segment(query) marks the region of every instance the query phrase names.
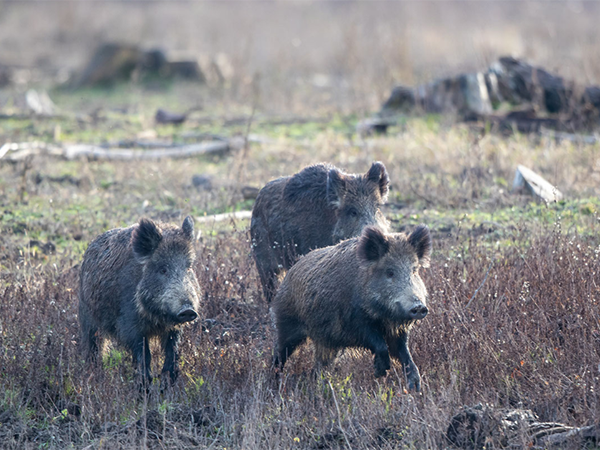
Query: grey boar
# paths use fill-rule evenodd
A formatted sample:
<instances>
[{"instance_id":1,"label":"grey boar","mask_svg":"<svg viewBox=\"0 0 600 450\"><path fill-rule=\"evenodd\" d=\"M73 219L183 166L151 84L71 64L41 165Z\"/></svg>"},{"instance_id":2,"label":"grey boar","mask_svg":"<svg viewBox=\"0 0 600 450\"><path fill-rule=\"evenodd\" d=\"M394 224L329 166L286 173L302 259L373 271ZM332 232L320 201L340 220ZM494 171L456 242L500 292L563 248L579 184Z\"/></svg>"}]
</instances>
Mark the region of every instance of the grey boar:
<instances>
[{"instance_id":1,"label":"grey boar","mask_svg":"<svg viewBox=\"0 0 600 450\"><path fill-rule=\"evenodd\" d=\"M374 353L375 377L384 376L390 367L390 355L401 362L406 375L409 390L420 390L420 375L408 349L408 336L412 323L427 316L427 291L419 273L419 267L428 267L431 253L431 241L429 229L421 224L409 235L398 233L387 234L373 225L365 228L360 236L326 248L315 250L304 256L289 270L274 299L272 308L277 329L278 342L274 358L275 366L282 369L288 357L309 337L314 342L316 366L326 366L337 354L339 350L349 347L365 348Z\"/></svg>"},{"instance_id":2,"label":"grey boar","mask_svg":"<svg viewBox=\"0 0 600 450\"><path fill-rule=\"evenodd\" d=\"M269 303L275 294L277 277L282 270L288 270L299 257L314 249L332 245L342 240L359 235L365 226L376 225L386 230L388 225L379 207L386 201L389 188L389 178L384 163L374 162L366 174L346 174L331 165L319 164L307 167L293 176L275 179L264 186L258 194L252 213L251 226L252 249L265 297Z\"/></svg>"},{"instance_id":3,"label":"grey boar","mask_svg":"<svg viewBox=\"0 0 600 450\"><path fill-rule=\"evenodd\" d=\"M165 357L162 372L169 374L171 383L176 380L178 372L178 346L181 332L180 325L195 320L198 314L200 288L192 266L195 259L193 219L187 216L180 228L172 225L156 223L144 218L139 223L129 227L110 230L94 239L85 252L80 274L79 317L82 334L82 345L87 354L88 360L97 360L101 346L101 340L105 335L113 338L132 352L134 362L146 382L151 383L149 338L160 338Z\"/></svg>"}]
</instances>

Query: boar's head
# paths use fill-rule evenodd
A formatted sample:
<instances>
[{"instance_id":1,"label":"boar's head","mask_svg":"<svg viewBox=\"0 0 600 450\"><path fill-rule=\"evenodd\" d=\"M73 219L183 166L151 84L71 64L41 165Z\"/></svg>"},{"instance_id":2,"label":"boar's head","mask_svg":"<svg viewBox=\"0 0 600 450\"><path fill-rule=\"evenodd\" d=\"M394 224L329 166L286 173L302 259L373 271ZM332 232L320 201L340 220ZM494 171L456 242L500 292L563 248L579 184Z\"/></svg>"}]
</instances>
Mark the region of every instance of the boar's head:
<instances>
[{"instance_id":1,"label":"boar's head","mask_svg":"<svg viewBox=\"0 0 600 450\"><path fill-rule=\"evenodd\" d=\"M192 321L198 316L199 295L200 291L197 279L193 269L193 265L195 258L194 243L194 227L192 218L188 216L184 221L181 228L169 227L162 228L149 219L141 219L137 227L132 234L131 242L135 256L139 263L143 265L143 275L138 285L135 296L138 312L157 324L177 324Z\"/></svg>"},{"instance_id":2,"label":"boar's head","mask_svg":"<svg viewBox=\"0 0 600 450\"><path fill-rule=\"evenodd\" d=\"M428 312L427 305L427 291L419 273L420 267L428 267L431 253L431 240L429 229L424 225L420 225L408 236L402 233L386 234L376 227L366 227L360 237L357 248L357 255L360 261L363 291L363 297L367 311L375 318L388 320L400 323L411 322L425 317Z\"/></svg>"},{"instance_id":3,"label":"boar's head","mask_svg":"<svg viewBox=\"0 0 600 450\"><path fill-rule=\"evenodd\" d=\"M333 233L334 243L359 235L365 226L376 225L383 229L387 229L387 223L380 210L380 206L386 201L389 189L389 176L383 163L375 161L365 175L352 175L344 174L334 168L329 170L327 181L327 201L336 209L337 219Z\"/></svg>"}]
</instances>

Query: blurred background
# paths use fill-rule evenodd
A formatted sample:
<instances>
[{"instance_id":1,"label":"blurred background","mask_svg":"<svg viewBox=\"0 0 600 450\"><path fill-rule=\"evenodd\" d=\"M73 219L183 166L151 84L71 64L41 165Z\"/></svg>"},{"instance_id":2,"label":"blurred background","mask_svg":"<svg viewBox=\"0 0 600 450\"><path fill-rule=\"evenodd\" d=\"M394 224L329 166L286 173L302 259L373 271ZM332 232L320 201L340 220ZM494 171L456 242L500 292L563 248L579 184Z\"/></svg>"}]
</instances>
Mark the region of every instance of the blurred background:
<instances>
[{"instance_id":1,"label":"blurred background","mask_svg":"<svg viewBox=\"0 0 600 450\"><path fill-rule=\"evenodd\" d=\"M99 2L98 1L0 2L0 66L17 70L11 77L13 85L41 83L51 86L62 83L84 68L101 43L133 44L143 49L161 49L167 57L199 59L205 72L215 63L224 78L218 87L231 102L253 102L263 109L276 112L297 112L312 108L348 112L376 110L395 84L413 85L458 72L481 70L500 56L509 55L526 58L529 62L585 84L597 83L600 72L600 61L592 55L597 54L599 5L595 2L577 1L537 1L382 2L228 1L155 2L133 1Z\"/></svg>"}]
</instances>

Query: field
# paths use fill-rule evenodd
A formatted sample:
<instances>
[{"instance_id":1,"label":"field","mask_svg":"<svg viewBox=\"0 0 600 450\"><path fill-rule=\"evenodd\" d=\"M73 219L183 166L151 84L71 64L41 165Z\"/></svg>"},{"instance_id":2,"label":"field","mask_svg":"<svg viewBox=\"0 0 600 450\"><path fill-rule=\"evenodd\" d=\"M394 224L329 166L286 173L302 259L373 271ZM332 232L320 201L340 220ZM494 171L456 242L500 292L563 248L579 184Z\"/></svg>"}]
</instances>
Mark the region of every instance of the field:
<instances>
[{"instance_id":1,"label":"field","mask_svg":"<svg viewBox=\"0 0 600 450\"><path fill-rule=\"evenodd\" d=\"M61 113L55 117L18 116L0 119L0 134L5 142L114 143L146 137L183 144L208 135L258 137L246 146L224 154L155 161L70 161L43 155L13 163L0 161L0 447L20 449L207 448L216 449L453 448L446 436L451 418L465 406L486 405L495 410L530 409L544 422L557 422L579 427L600 422L600 237L600 145L519 134L504 136L442 116L404 116L386 135L362 137L356 133L356 122L375 110L394 82L423 80L461 68L474 68L505 51L531 43L541 64L564 56L564 74L592 83L600 76L598 61L585 60L597 32L589 18L598 8L587 3L563 11L554 3L543 12L548 23L560 16L568 18L551 33L529 26L541 7L534 3L527 15L510 26L515 11L508 6L471 50L472 58L460 60L457 48L443 55L445 34L457 29L454 45L467 40L458 23L466 17L482 17L479 8L458 10L448 23L432 5L413 8L404 51L391 39L381 39L384 62L371 61L362 72L360 61L370 56L367 27L381 15L382 24L373 31L380 39L394 30L384 3L367 10L320 5L322 22L339 12L338 29L327 46L298 59L266 44L278 33L299 33L302 43L310 46L310 35L301 25L316 13L300 5L275 6L269 13L275 24L259 31L254 22L264 10L231 14L232 24L250 27L261 51L242 53L243 45L214 29L197 33L214 34L206 51L214 51L220 41L240 69L226 87L200 87L183 83L154 86L123 84L109 89L68 90L50 87L49 93ZM326 160L350 172L365 172L374 160L384 161L391 178L390 198L383 211L397 232L425 222L431 229L434 245L431 267L421 274L430 293L430 314L412 329L410 348L423 378L423 393L406 393L400 365L385 378L374 380L372 355L361 351L346 351L329 371L313 376L311 344L293 356L278 380L270 367L275 334L251 255L247 220L209 221L206 215L251 210L253 202L240 193L244 186L260 187L275 177L294 173L307 165ZM146 395L140 394L129 354L117 345L105 348L101 370L87 367L78 347L78 268L87 245L97 234L147 217L180 224L187 214L197 218L197 273L202 289L201 317L185 329L179 379L174 388L162 393L158 379ZM518 163L534 169L562 191L566 199L546 206L524 192L510 192ZM94 3L71 10L56 8L58 30L37 29L36 33L63 34L69 58L82 58L71 32L83 34L81 22L96 13ZM199 107L182 126L156 125L153 118L158 107L181 111ZM107 22L132 7L116 5L99 17L90 39L109 29L121 39L125 29ZM155 43L160 3L133 22L132 29L150 27L144 39ZM17 113L23 86L0 90L2 113ZM31 23L34 12L9 5L4 20L11 26ZM196 4L201 23L227 15L223 6ZM317 69L328 74L326 87L292 82L288 75L308 79ZM55 65L75 64L34 36L41 44L35 51L56 55ZM426 11L439 34L422 32L417 25ZM532 438L522 431L513 447L532 447ZM168 23L185 14L180 3L164 20ZM290 31L286 24L292 7L300 25ZM210 186L194 186L193 175L210 177ZM475 447L498 448L503 444L491 438ZM189 37L197 36L193 22L184 22ZM1 55L15 59L20 43ZM387 5L398 15L409 7ZM161 360L154 358L152 371L158 374ZM578 25L585 39L571 36ZM36 86L51 86L45 78ZM256 64L265 72L256 77Z\"/></svg>"}]
</instances>

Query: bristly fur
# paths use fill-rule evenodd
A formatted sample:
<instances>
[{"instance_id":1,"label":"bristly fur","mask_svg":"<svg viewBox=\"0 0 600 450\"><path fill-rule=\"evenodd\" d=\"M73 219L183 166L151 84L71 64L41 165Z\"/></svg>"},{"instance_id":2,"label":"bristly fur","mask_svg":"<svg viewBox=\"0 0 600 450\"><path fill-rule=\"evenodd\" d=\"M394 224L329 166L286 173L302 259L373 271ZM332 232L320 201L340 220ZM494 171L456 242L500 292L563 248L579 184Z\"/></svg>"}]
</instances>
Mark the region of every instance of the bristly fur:
<instances>
[{"instance_id":1,"label":"bristly fur","mask_svg":"<svg viewBox=\"0 0 600 450\"><path fill-rule=\"evenodd\" d=\"M321 197L323 192L325 192L327 184L327 176L330 170L337 170L333 165L321 163L306 167L301 171L289 178L283 192L283 200L290 202L294 202L304 200L311 200Z\"/></svg>"},{"instance_id":2,"label":"bristly fur","mask_svg":"<svg viewBox=\"0 0 600 450\"><path fill-rule=\"evenodd\" d=\"M432 243L429 229L426 225L422 224L413 230L413 231L408 237L408 241L415 249L420 262L420 265L425 268L429 267L431 251L432 251Z\"/></svg>"},{"instance_id":3,"label":"bristly fur","mask_svg":"<svg viewBox=\"0 0 600 450\"><path fill-rule=\"evenodd\" d=\"M379 259L389 251L389 243L386 238L381 229L375 226L369 226L364 229L359 241L357 251L359 258L360 258L366 261L375 261Z\"/></svg>"}]
</instances>

